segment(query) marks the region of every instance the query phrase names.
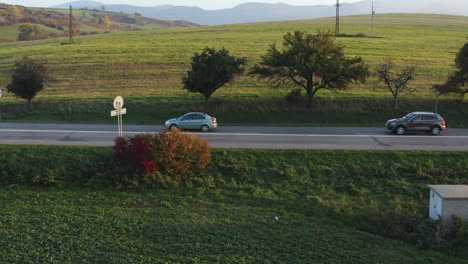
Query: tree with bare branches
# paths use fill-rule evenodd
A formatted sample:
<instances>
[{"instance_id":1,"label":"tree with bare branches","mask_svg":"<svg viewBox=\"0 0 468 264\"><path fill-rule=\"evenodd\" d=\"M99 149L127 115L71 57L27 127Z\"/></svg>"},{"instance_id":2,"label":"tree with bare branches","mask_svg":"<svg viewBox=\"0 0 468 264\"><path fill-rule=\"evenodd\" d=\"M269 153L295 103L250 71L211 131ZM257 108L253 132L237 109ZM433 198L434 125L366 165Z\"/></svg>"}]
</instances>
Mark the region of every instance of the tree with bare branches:
<instances>
[{"instance_id":1,"label":"tree with bare branches","mask_svg":"<svg viewBox=\"0 0 468 264\"><path fill-rule=\"evenodd\" d=\"M379 65L376 71L377 76L380 82L384 83L393 96L393 108L395 112L398 107L398 96L402 93L406 91L412 92L407 85L409 81L413 80L416 74L416 66L406 66L400 71L395 71L393 61L389 58L383 64Z\"/></svg>"}]
</instances>

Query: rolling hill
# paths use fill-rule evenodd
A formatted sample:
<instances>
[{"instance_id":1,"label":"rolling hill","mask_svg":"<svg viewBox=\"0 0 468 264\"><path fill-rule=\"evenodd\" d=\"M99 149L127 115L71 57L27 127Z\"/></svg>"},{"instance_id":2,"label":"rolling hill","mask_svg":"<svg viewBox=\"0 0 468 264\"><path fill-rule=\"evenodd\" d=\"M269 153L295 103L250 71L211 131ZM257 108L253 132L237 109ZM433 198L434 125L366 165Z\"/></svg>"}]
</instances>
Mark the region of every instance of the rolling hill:
<instances>
[{"instance_id":1,"label":"rolling hill","mask_svg":"<svg viewBox=\"0 0 468 264\"><path fill-rule=\"evenodd\" d=\"M107 33L111 31L129 31L158 28L181 27L192 27L197 25L182 20L176 21L161 19L156 19L144 17L140 14L130 14L100 11L99 9L91 10L75 10L73 14L73 22L75 35L83 35L103 33ZM52 37L67 36L69 28L69 9L59 9L29 8L4 4L0 4L0 41L4 42L9 41L15 41L18 36L18 27L25 23L30 23L36 25L40 25L40 29L43 34L40 36L32 39L40 39ZM105 24L104 21L107 16L110 20L110 24Z\"/></svg>"}]
</instances>

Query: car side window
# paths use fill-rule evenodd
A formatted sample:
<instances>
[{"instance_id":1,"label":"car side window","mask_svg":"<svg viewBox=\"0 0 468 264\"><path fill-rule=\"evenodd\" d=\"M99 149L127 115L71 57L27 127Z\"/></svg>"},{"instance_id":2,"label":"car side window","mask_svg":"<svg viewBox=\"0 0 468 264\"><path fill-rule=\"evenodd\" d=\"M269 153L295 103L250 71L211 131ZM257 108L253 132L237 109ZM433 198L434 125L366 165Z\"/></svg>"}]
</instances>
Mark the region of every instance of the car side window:
<instances>
[{"instance_id":1,"label":"car side window","mask_svg":"<svg viewBox=\"0 0 468 264\"><path fill-rule=\"evenodd\" d=\"M194 118L195 119L199 120L203 120L206 118L202 115L198 114L196 114Z\"/></svg>"},{"instance_id":2,"label":"car side window","mask_svg":"<svg viewBox=\"0 0 468 264\"><path fill-rule=\"evenodd\" d=\"M410 120L414 122L417 121L421 121L422 120L422 116L421 115L417 115L415 116Z\"/></svg>"},{"instance_id":3,"label":"car side window","mask_svg":"<svg viewBox=\"0 0 468 264\"><path fill-rule=\"evenodd\" d=\"M423 120L430 120L430 121L438 119L433 115L424 115L423 118Z\"/></svg>"},{"instance_id":4,"label":"car side window","mask_svg":"<svg viewBox=\"0 0 468 264\"><path fill-rule=\"evenodd\" d=\"M189 114L191 115L187 115L181 118L182 121L186 121L191 120L193 119L193 115Z\"/></svg>"}]
</instances>

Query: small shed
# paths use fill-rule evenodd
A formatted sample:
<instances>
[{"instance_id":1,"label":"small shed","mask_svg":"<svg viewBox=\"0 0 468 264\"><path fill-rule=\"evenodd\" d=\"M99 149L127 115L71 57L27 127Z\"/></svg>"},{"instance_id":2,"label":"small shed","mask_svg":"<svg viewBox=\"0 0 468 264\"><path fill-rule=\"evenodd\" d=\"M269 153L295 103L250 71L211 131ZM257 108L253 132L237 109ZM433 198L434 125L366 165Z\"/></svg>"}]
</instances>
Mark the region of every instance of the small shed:
<instances>
[{"instance_id":1,"label":"small shed","mask_svg":"<svg viewBox=\"0 0 468 264\"><path fill-rule=\"evenodd\" d=\"M429 216L431 219L436 221L440 219L443 221L450 221L452 215L456 214L462 217L466 221L468 221L468 185L429 185L430 191L430 201Z\"/></svg>"}]
</instances>

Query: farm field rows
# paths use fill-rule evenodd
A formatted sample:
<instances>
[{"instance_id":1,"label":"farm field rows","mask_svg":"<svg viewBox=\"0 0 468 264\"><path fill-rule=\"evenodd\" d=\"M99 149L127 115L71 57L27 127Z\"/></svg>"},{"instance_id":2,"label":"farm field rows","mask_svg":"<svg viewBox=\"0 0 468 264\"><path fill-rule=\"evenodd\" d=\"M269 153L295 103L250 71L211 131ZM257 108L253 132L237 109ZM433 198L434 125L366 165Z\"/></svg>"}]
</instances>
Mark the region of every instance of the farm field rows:
<instances>
[{"instance_id":1,"label":"farm field rows","mask_svg":"<svg viewBox=\"0 0 468 264\"><path fill-rule=\"evenodd\" d=\"M323 19L178 29L162 29L133 32L124 32L92 36L76 37L73 45L59 45L67 39L56 39L28 42L0 44L0 86L4 87L8 83L15 60L25 55L47 61L51 67L55 81L34 100L38 103L37 112L31 115L24 114L22 102L8 94L0 101L2 106L6 104L13 106L2 112L3 120L72 122L78 119L94 122L89 116L101 114L93 109L107 108L115 95L123 95L128 102L140 105L130 123L151 123L160 122L173 113L180 114L187 110L200 110L203 100L202 95L189 93L182 89L181 79L188 69L191 56L205 47L226 48L234 55L249 58L249 67L257 63L272 43L280 44L284 33L300 30L312 33L318 30L334 30L333 18ZM433 110L434 96L432 85L442 83L454 68L453 61L458 50L466 41L468 18L452 16L424 15L378 15L376 19L376 38L339 37L338 42L344 45L346 54L350 56L362 56L371 69L391 56L398 66L417 65L417 78L409 84L414 93L401 96L408 101L407 110ZM210 113L231 123L286 123L285 118L271 121L276 114L271 105L285 105L284 98L288 91L271 90L267 84L251 76L243 76L214 93ZM382 103L373 99L391 99L390 93L372 76L365 85L352 85L350 91L335 93L320 90L317 100L338 101L332 108L336 111L331 116L339 116L347 106L339 102L349 101L357 111L349 111L359 119L366 115L362 101L369 100L369 105L379 107ZM369 33L368 16L343 17L342 32L346 34ZM281 111L295 116L308 115L303 103L299 102L293 105L288 104ZM457 97L448 95L444 97L448 101L446 110L441 105L441 112L453 113L458 111L450 105ZM293 119L291 123L320 124L320 120L308 117ZM252 120L243 120L242 116L247 116L252 113L260 113ZM374 124L377 120L364 118L360 124ZM139 118L148 112L157 112L156 117ZM461 125L468 126L468 121L458 114L454 120L464 120ZM312 112L331 112L318 105ZM381 113L391 115L390 102ZM74 106L80 102L90 103L84 109ZM103 116L96 118L98 122L110 122ZM257 102L252 109L252 101ZM467 101L459 103L465 106Z\"/></svg>"}]
</instances>

